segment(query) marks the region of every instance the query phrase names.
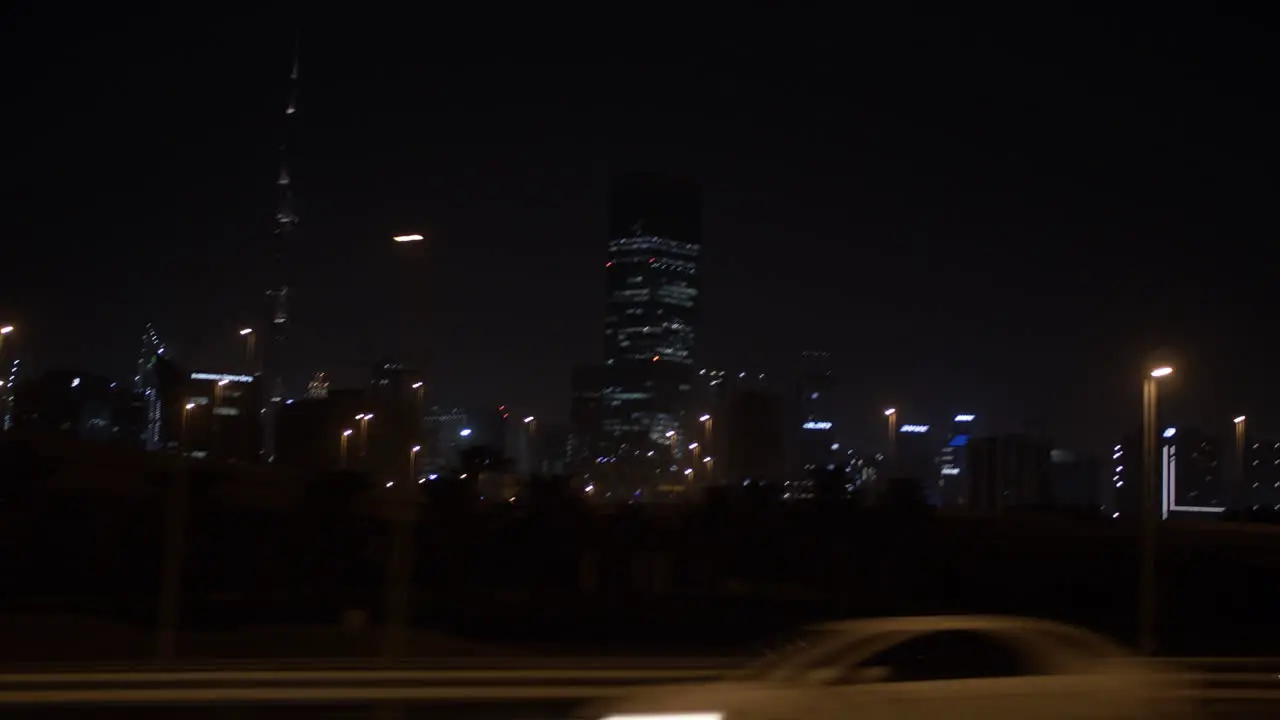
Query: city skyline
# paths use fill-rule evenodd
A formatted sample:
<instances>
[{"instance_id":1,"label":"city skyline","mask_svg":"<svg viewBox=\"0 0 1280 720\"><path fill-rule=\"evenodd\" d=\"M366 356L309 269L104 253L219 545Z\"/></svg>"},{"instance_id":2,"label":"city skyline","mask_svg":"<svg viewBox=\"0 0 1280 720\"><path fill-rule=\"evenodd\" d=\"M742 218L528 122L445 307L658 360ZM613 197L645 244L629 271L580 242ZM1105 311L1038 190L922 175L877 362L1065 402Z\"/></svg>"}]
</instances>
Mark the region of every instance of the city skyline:
<instances>
[{"instance_id":1,"label":"city skyline","mask_svg":"<svg viewBox=\"0 0 1280 720\"><path fill-rule=\"evenodd\" d=\"M1147 353L1172 348L1180 371L1161 402L1203 426L1247 412L1265 433L1280 399L1266 380L1269 350L1251 324L1267 303L1265 263L1253 261L1269 188L1243 137L1264 118L1250 106L1246 79L1172 65L1141 89L1137 105L1109 96L1102 75L1137 76L1201 39L1189 32L1125 46L1116 30L1089 61L1046 75L1046 57L1021 40L990 48L923 31L938 43L895 76L848 93L829 92L839 73L799 75L735 59L711 66L683 47L668 66L603 65L597 70L517 64L515 51L486 68L447 60L447 47L419 57L388 36L326 43L332 19L308 17L307 113L297 150L309 249L298 258L299 293L292 309L303 375L326 370L336 385L360 384L384 354L427 367L441 402L508 403L566 417L572 365L599 359L607 181L614 170L655 167L693 174L706 193L703 366L781 372L805 348L829 349L842 379L843 423L873 437L883 405L894 403L927 422L969 409L998 429L1040 429L1072 446L1096 447L1133 422ZM35 68L17 91L40 115L8 181L29 209L4 220L22 266L0 290L0 320L20 327L9 347L23 356L25 373L68 366L130 378L140 329L152 321L175 357L206 369L238 368L239 330L258 316L270 233L279 105L289 60L287 17L266 13L261 27L217 17L184 42L150 33L162 19L106 17L134 49L95 68L104 40L77 36L58 63ZM428 235L425 251L408 258L388 238L408 230ZM18 49L52 36L52 19L36 17ZM433 78L429 91L407 98L390 91L417 76ZM854 59L826 42L809 50L813 60ZM1096 93L1105 110L1080 111L1076 104ZM962 84L963 73L982 70L984 88ZM938 60L963 50L957 68L938 68ZM922 121L937 106L946 107L945 120Z\"/></svg>"}]
</instances>

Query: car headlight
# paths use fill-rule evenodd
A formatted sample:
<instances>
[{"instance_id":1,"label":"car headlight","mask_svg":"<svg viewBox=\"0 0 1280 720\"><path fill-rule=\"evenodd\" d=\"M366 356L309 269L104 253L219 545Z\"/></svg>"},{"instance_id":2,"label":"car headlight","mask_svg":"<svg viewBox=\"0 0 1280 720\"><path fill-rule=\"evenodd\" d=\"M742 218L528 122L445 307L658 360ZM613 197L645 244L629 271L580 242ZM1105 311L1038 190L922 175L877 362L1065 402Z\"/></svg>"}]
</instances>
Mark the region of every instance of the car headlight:
<instances>
[{"instance_id":1,"label":"car headlight","mask_svg":"<svg viewBox=\"0 0 1280 720\"><path fill-rule=\"evenodd\" d=\"M695 712L693 713L664 713L642 714L618 714L606 716L600 720L723 720L723 713L715 712Z\"/></svg>"}]
</instances>

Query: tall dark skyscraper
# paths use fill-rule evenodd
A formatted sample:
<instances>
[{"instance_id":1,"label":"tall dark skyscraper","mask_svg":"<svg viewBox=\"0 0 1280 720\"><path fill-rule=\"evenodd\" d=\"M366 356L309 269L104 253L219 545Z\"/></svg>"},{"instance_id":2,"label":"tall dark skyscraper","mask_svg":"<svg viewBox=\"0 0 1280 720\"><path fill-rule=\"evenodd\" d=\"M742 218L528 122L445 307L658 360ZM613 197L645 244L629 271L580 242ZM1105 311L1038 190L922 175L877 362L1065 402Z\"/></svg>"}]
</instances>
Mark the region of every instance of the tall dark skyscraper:
<instances>
[{"instance_id":1,"label":"tall dark skyscraper","mask_svg":"<svg viewBox=\"0 0 1280 720\"><path fill-rule=\"evenodd\" d=\"M142 336L134 386L134 391L141 399L145 407L145 424L142 438L143 446L149 451L160 450L162 437L162 406L156 369L157 361L163 356L165 348L153 326L148 323Z\"/></svg>"},{"instance_id":2,"label":"tall dark skyscraper","mask_svg":"<svg viewBox=\"0 0 1280 720\"><path fill-rule=\"evenodd\" d=\"M297 109L298 67L298 45L295 38L293 62L289 79L288 102L285 111L286 120L280 148L280 166L277 178L277 206L272 251L272 286L267 293L271 299L270 330L265 364L266 384L266 416L264 420L264 453L267 460L273 460L275 453L275 428L279 406L286 398L286 383L289 378L287 347L289 317L288 310L289 287L286 260L299 219L296 209L289 160L294 119Z\"/></svg>"},{"instance_id":3,"label":"tall dark skyscraper","mask_svg":"<svg viewBox=\"0 0 1280 720\"><path fill-rule=\"evenodd\" d=\"M690 403L694 372L695 342L699 318L698 276L701 245L701 199L697 188L689 179L655 174L635 174L616 178L611 189L605 324L604 381L601 396L602 441L616 468L613 485L633 493L669 492L684 481L691 462L687 448L695 421Z\"/></svg>"}]
</instances>

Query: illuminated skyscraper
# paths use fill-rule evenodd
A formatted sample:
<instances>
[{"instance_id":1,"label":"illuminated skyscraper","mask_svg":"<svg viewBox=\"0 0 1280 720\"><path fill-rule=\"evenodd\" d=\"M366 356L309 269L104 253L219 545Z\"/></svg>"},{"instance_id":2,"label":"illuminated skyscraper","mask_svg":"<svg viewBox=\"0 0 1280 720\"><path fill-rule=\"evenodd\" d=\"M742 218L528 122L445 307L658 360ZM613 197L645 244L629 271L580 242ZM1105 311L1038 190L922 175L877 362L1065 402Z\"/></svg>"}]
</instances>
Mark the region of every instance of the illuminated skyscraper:
<instances>
[{"instance_id":1,"label":"illuminated skyscraper","mask_svg":"<svg viewBox=\"0 0 1280 720\"><path fill-rule=\"evenodd\" d=\"M605 374L601 397L602 439L612 461L618 463L618 482L640 492L683 478L689 464L686 449L692 426L690 402L694 372L695 339L699 318L698 275L701 244L701 202L697 188L687 179L649 174L621 176L613 184L610 202L610 234L606 267Z\"/></svg>"},{"instance_id":2,"label":"illuminated skyscraper","mask_svg":"<svg viewBox=\"0 0 1280 720\"><path fill-rule=\"evenodd\" d=\"M329 391L329 382L324 372L316 372L311 380L308 384L305 397L309 399L324 399L328 397Z\"/></svg>"},{"instance_id":3,"label":"illuminated skyscraper","mask_svg":"<svg viewBox=\"0 0 1280 720\"><path fill-rule=\"evenodd\" d=\"M148 451L160 450L162 441L162 405L156 367L165 350L153 326L148 323L142 336L140 352L137 362L134 391L144 405L145 419L142 440L143 445Z\"/></svg>"},{"instance_id":4,"label":"illuminated skyscraper","mask_svg":"<svg viewBox=\"0 0 1280 720\"><path fill-rule=\"evenodd\" d=\"M828 471L835 468L844 454L837 439L837 430L835 426L837 380L832 370L830 352L815 350L806 350L801 353L800 375L797 387L796 406L798 417L794 417L790 433L794 458L787 478L808 477L814 472Z\"/></svg>"}]
</instances>

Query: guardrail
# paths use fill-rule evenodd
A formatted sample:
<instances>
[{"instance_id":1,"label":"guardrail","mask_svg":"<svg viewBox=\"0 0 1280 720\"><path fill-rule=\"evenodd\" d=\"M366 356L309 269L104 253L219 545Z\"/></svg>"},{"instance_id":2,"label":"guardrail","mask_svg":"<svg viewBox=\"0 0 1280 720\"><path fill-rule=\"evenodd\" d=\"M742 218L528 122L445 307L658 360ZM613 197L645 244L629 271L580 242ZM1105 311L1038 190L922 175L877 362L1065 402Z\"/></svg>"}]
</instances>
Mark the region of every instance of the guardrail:
<instances>
[{"instance_id":1,"label":"guardrail","mask_svg":"<svg viewBox=\"0 0 1280 720\"><path fill-rule=\"evenodd\" d=\"M668 669L621 667L630 661L613 660L614 668L562 667L491 669L289 669L277 667L165 670L130 672L109 671L45 673L35 672L0 674L0 707L225 704L325 704L405 702L445 702L503 703L520 702L580 702L623 695L642 685L704 681L721 676L726 667L704 667ZM1280 703L1280 673L1255 671L1233 672L1225 668L1261 666L1270 660L1218 659L1181 659L1171 662L1188 669L1186 696L1212 703ZM1210 666L1225 669L1217 672L1204 672Z\"/></svg>"}]
</instances>

